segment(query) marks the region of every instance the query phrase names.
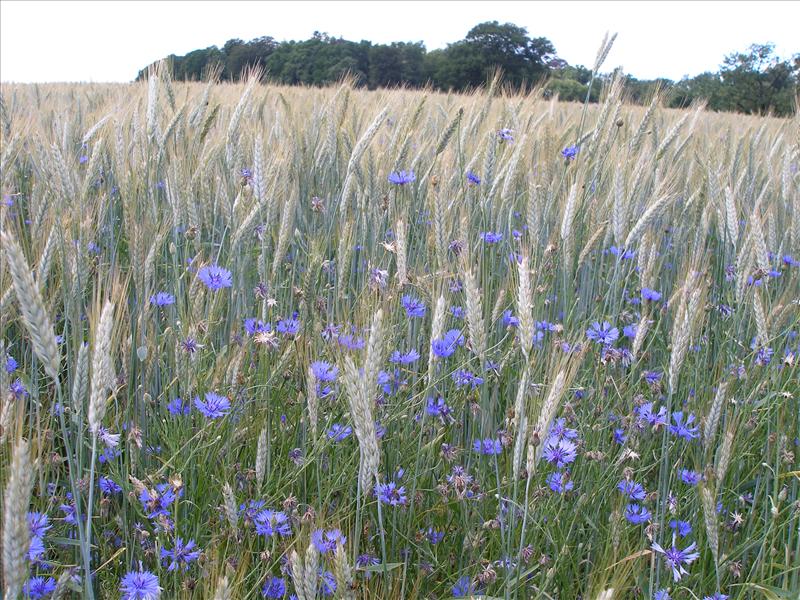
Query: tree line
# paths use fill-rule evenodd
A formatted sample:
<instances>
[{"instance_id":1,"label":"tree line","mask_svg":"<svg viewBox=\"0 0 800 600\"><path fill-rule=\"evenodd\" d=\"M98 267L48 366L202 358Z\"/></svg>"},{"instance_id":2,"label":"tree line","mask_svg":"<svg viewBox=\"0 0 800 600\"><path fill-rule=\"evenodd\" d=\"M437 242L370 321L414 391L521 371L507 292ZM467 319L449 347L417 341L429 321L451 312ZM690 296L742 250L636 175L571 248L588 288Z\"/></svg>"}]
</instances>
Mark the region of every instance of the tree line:
<instances>
[{"instance_id":1,"label":"tree line","mask_svg":"<svg viewBox=\"0 0 800 600\"><path fill-rule=\"evenodd\" d=\"M598 100L604 76L596 78L590 91L591 70L581 65L571 65L558 57L554 45L546 37L530 37L525 27L492 21L478 24L469 31L464 39L450 44L446 48L428 51L422 42L400 42L377 44L364 40L356 42L317 32L308 40L279 42L269 35L251 40L230 39L220 48L215 46L194 50L182 56L170 55L165 60L174 79L188 81L217 77L225 81L234 81L253 68L260 68L270 80L281 84L323 86L349 76L360 86L370 89L398 86L420 87L429 86L439 90L463 91L483 85L496 69L502 69L504 83L522 90L544 82L546 94L558 94L561 99L569 101ZM676 81L667 79L641 80L627 76L626 85L630 99L635 102L646 102L656 88L663 90L668 106L683 107L698 99L708 100L708 109L756 114L772 113L781 116L793 114L796 108L800 70L800 53L788 59L777 56L773 44L754 44L745 50L726 55L719 70ZM138 72L137 80L145 79L152 65Z\"/></svg>"}]
</instances>

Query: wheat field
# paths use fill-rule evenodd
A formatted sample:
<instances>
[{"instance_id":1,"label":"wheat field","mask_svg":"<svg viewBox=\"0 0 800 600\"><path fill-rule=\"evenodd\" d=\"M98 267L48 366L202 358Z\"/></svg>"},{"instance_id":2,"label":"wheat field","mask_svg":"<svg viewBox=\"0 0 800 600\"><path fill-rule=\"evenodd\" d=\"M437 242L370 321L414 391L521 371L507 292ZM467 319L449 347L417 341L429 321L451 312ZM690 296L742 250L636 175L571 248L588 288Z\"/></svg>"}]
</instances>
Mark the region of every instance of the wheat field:
<instances>
[{"instance_id":1,"label":"wheat field","mask_svg":"<svg viewBox=\"0 0 800 600\"><path fill-rule=\"evenodd\" d=\"M647 107L629 106L619 79L606 83L601 104L584 106L505 90L498 80L468 96L406 90L363 91L348 82L327 89L266 86L255 75L241 84L173 83L163 69L139 85L2 85L0 299L0 483L3 489L2 572L5 598L431 598L651 599L741 598L796 599L800 590L800 336L800 121L663 108L658 93Z\"/></svg>"}]
</instances>

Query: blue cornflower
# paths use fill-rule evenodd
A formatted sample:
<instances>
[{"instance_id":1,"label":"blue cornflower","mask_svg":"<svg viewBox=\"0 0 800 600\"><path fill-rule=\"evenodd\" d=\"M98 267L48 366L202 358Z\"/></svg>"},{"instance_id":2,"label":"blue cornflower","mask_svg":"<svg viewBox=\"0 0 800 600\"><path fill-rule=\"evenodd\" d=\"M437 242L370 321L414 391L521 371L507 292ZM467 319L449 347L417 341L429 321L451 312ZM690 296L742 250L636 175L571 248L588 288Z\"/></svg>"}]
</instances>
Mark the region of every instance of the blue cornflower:
<instances>
[{"instance_id":1,"label":"blue cornflower","mask_svg":"<svg viewBox=\"0 0 800 600\"><path fill-rule=\"evenodd\" d=\"M282 319L278 321L276 328L277 332L283 335L288 336L294 336L298 334L301 326L300 322L297 318L293 317L292 318Z\"/></svg>"},{"instance_id":2,"label":"blue cornflower","mask_svg":"<svg viewBox=\"0 0 800 600\"><path fill-rule=\"evenodd\" d=\"M424 303L419 299L409 295L403 295L401 303L404 308L408 317L424 317L426 308Z\"/></svg>"},{"instance_id":3,"label":"blue cornflower","mask_svg":"<svg viewBox=\"0 0 800 600\"><path fill-rule=\"evenodd\" d=\"M663 554L668 565L672 570L675 582L679 581L683 575L689 575L683 565L689 565L700 556L700 552L692 552L696 547L696 543L693 543L683 550L681 550L673 545L671 548L665 549L656 543L652 543L652 549L658 553Z\"/></svg>"},{"instance_id":4,"label":"blue cornflower","mask_svg":"<svg viewBox=\"0 0 800 600\"><path fill-rule=\"evenodd\" d=\"M625 517L630 523L638 525L646 522L651 519L651 514L646 507L636 504L628 504L625 510Z\"/></svg>"},{"instance_id":5,"label":"blue cornflower","mask_svg":"<svg viewBox=\"0 0 800 600\"><path fill-rule=\"evenodd\" d=\"M161 516L169 516L170 513L169 508L174 503L177 498L182 497L183 493L182 487L176 492L172 485L166 483L156 484L154 491L145 487L139 494L139 500L147 515L148 519L154 520Z\"/></svg>"},{"instance_id":6,"label":"blue cornflower","mask_svg":"<svg viewBox=\"0 0 800 600\"><path fill-rule=\"evenodd\" d=\"M660 425L666 425L667 420L666 413L666 408L662 406L656 413L653 412L654 402L649 402L635 409L635 412L640 422L643 422L650 425L652 428Z\"/></svg>"},{"instance_id":7,"label":"blue cornflower","mask_svg":"<svg viewBox=\"0 0 800 600\"><path fill-rule=\"evenodd\" d=\"M686 537L692 533L692 527L690 523L686 521L676 520L670 520L669 524L670 528L676 531L681 538Z\"/></svg>"},{"instance_id":8,"label":"blue cornflower","mask_svg":"<svg viewBox=\"0 0 800 600\"><path fill-rule=\"evenodd\" d=\"M51 527L49 524L49 518L46 514L38 512L28 512L26 516L27 521L30 534L31 537L36 538L43 538L45 534Z\"/></svg>"},{"instance_id":9,"label":"blue cornflower","mask_svg":"<svg viewBox=\"0 0 800 600\"><path fill-rule=\"evenodd\" d=\"M337 588L335 577L331 572L319 568L318 573L320 588L320 590L325 597L330 596L334 594Z\"/></svg>"},{"instance_id":10,"label":"blue cornflower","mask_svg":"<svg viewBox=\"0 0 800 600\"><path fill-rule=\"evenodd\" d=\"M474 585L469 576L463 576L452 586L452 593L454 598L468 598L477 595L478 591L478 587Z\"/></svg>"},{"instance_id":11,"label":"blue cornflower","mask_svg":"<svg viewBox=\"0 0 800 600\"><path fill-rule=\"evenodd\" d=\"M487 244L492 244L499 243L503 238L503 234L498 232L481 232L479 236L482 241Z\"/></svg>"},{"instance_id":12,"label":"blue cornflower","mask_svg":"<svg viewBox=\"0 0 800 600\"><path fill-rule=\"evenodd\" d=\"M177 416L186 415L190 414L191 410L191 406L189 403L185 403L180 397L176 397L167 404L167 409L169 413L173 416Z\"/></svg>"},{"instance_id":13,"label":"blue cornflower","mask_svg":"<svg viewBox=\"0 0 800 600\"><path fill-rule=\"evenodd\" d=\"M26 387L20 378L18 378L10 384L8 390L12 397L16 400L20 400L26 397L28 397L29 393Z\"/></svg>"},{"instance_id":14,"label":"blue cornflower","mask_svg":"<svg viewBox=\"0 0 800 600\"><path fill-rule=\"evenodd\" d=\"M472 171L468 171L466 175L466 177L469 183L475 185L480 185L481 181L480 177Z\"/></svg>"},{"instance_id":15,"label":"blue cornflower","mask_svg":"<svg viewBox=\"0 0 800 600\"><path fill-rule=\"evenodd\" d=\"M415 181L416 179L414 172L411 170L407 172L404 170L399 171L395 171L390 173L388 177L388 181L393 184L402 186Z\"/></svg>"},{"instance_id":16,"label":"blue cornflower","mask_svg":"<svg viewBox=\"0 0 800 600\"><path fill-rule=\"evenodd\" d=\"M631 500L642 501L646 498L646 492L644 488L641 484L632 481L622 480L617 485L618 490L629 497Z\"/></svg>"},{"instance_id":17,"label":"blue cornflower","mask_svg":"<svg viewBox=\"0 0 800 600\"><path fill-rule=\"evenodd\" d=\"M244 328L246 332L249 336L253 336L257 333L264 332L270 332L272 328L270 323L264 323L263 321L253 318L249 318L244 320Z\"/></svg>"},{"instance_id":18,"label":"blue cornflower","mask_svg":"<svg viewBox=\"0 0 800 600\"><path fill-rule=\"evenodd\" d=\"M638 324L631 324L623 327L623 336L630 339L635 339L638 329Z\"/></svg>"},{"instance_id":19,"label":"blue cornflower","mask_svg":"<svg viewBox=\"0 0 800 600\"><path fill-rule=\"evenodd\" d=\"M342 546L346 543L346 538L339 529L334 529L326 531L322 529L315 529L311 535L311 541L318 551L319 553L323 555L336 550L337 545Z\"/></svg>"},{"instance_id":20,"label":"blue cornflower","mask_svg":"<svg viewBox=\"0 0 800 600\"><path fill-rule=\"evenodd\" d=\"M352 434L352 427L348 426L344 426L340 424L333 424L331 428L327 431L327 437L335 441L342 441L347 438Z\"/></svg>"},{"instance_id":21,"label":"blue cornflower","mask_svg":"<svg viewBox=\"0 0 800 600\"><path fill-rule=\"evenodd\" d=\"M57 585L56 580L52 577L31 577L23 586L23 593L25 598L29 598L32 600L38 600L47 597L55 591Z\"/></svg>"},{"instance_id":22,"label":"blue cornflower","mask_svg":"<svg viewBox=\"0 0 800 600\"><path fill-rule=\"evenodd\" d=\"M103 477L101 476L98 480L98 486L102 493L108 495L116 494L122 491L122 488L115 482L110 478Z\"/></svg>"},{"instance_id":23,"label":"blue cornflower","mask_svg":"<svg viewBox=\"0 0 800 600\"><path fill-rule=\"evenodd\" d=\"M262 594L265 598L278 599L283 598L287 590L285 578L274 577L270 577L263 586L262 590Z\"/></svg>"},{"instance_id":24,"label":"blue cornflower","mask_svg":"<svg viewBox=\"0 0 800 600\"><path fill-rule=\"evenodd\" d=\"M40 561L45 552L45 547L42 538L38 537L32 537L30 540L27 555L28 560L35 563Z\"/></svg>"},{"instance_id":25,"label":"blue cornflower","mask_svg":"<svg viewBox=\"0 0 800 600\"><path fill-rule=\"evenodd\" d=\"M231 405L228 398L212 392L205 393L205 401L201 401L199 397L195 397L194 402L197 409L206 417L210 419L215 419L223 417L230 411Z\"/></svg>"},{"instance_id":26,"label":"blue cornflower","mask_svg":"<svg viewBox=\"0 0 800 600\"><path fill-rule=\"evenodd\" d=\"M577 455L577 448L574 443L566 439L549 438L545 443L543 454L546 461L556 466L556 468L561 469L575 460Z\"/></svg>"},{"instance_id":27,"label":"blue cornflower","mask_svg":"<svg viewBox=\"0 0 800 600\"><path fill-rule=\"evenodd\" d=\"M177 536L172 551L162 548L160 553L162 562L165 566L169 560L168 571L173 571L182 566L185 571L189 569L190 563L197 559L200 554L200 550L196 549L196 544L194 540L190 540L185 544L181 538Z\"/></svg>"},{"instance_id":28,"label":"blue cornflower","mask_svg":"<svg viewBox=\"0 0 800 600\"><path fill-rule=\"evenodd\" d=\"M653 600L671 600L671 598L667 590L667 589L662 588L662 589L657 590L654 595Z\"/></svg>"},{"instance_id":29,"label":"blue cornflower","mask_svg":"<svg viewBox=\"0 0 800 600\"><path fill-rule=\"evenodd\" d=\"M476 453L484 455L497 455L502 454L503 449L501 441L498 439L485 438L487 439L477 439L473 441L473 449Z\"/></svg>"},{"instance_id":30,"label":"blue cornflower","mask_svg":"<svg viewBox=\"0 0 800 600\"><path fill-rule=\"evenodd\" d=\"M680 469L680 477L683 482L689 485L694 486L698 484L702 480L702 476L700 473L696 472L686 469Z\"/></svg>"},{"instance_id":31,"label":"blue cornflower","mask_svg":"<svg viewBox=\"0 0 800 600\"><path fill-rule=\"evenodd\" d=\"M689 414L684 423L684 413L681 411L672 412L672 419L675 424L668 427L671 434L681 437L689 441L698 437L698 427L693 427L691 426L695 419L695 414Z\"/></svg>"},{"instance_id":32,"label":"blue cornflower","mask_svg":"<svg viewBox=\"0 0 800 600\"><path fill-rule=\"evenodd\" d=\"M231 272L217 265L208 265L201 268L198 272L197 276L206 286L210 290L214 291L232 286L232 276Z\"/></svg>"},{"instance_id":33,"label":"blue cornflower","mask_svg":"<svg viewBox=\"0 0 800 600\"><path fill-rule=\"evenodd\" d=\"M406 503L407 499L404 486L398 487L395 482L391 482L383 484L378 483L375 487L375 493L381 503L388 504L392 506L403 505Z\"/></svg>"},{"instance_id":34,"label":"blue cornflower","mask_svg":"<svg viewBox=\"0 0 800 600\"><path fill-rule=\"evenodd\" d=\"M464 345L464 337L458 329L451 329L445 333L443 337L432 342L432 348L435 356L442 358L446 358L452 355L457 347Z\"/></svg>"},{"instance_id":35,"label":"blue cornflower","mask_svg":"<svg viewBox=\"0 0 800 600\"><path fill-rule=\"evenodd\" d=\"M452 374L452 378L458 388L468 385L474 390L484 382L485 379L469 371L461 369L456 371Z\"/></svg>"},{"instance_id":36,"label":"blue cornflower","mask_svg":"<svg viewBox=\"0 0 800 600\"><path fill-rule=\"evenodd\" d=\"M427 531L426 536L429 542L433 545L435 545L442 541L445 536L444 532L440 532L430 527Z\"/></svg>"},{"instance_id":37,"label":"blue cornflower","mask_svg":"<svg viewBox=\"0 0 800 600\"><path fill-rule=\"evenodd\" d=\"M659 385L662 375L662 373L658 371L646 371L642 374L647 384L651 386Z\"/></svg>"},{"instance_id":38,"label":"blue cornflower","mask_svg":"<svg viewBox=\"0 0 800 600\"><path fill-rule=\"evenodd\" d=\"M715 592L714 594L707 596L704 597L703 600L728 600L730 596L720 593L722 592Z\"/></svg>"},{"instance_id":39,"label":"blue cornflower","mask_svg":"<svg viewBox=\"0 0 800 600\"><path fill-rule=\"evenodd\" d=\"M149 571L129 571L121 580L120 590L122 594L122 600L156 600L160 597L161 589L159 582L158 577Z\"/></svg>"},{"instance_id":40,"label":"blue cornflower","mask_svg":"<svg viewBox=\"0 0 800 600\"><path fill-rule=\"evenodd\" d=\"M310 367L316 380L326 382L335 382L338 375L339 368L325 361L316 361L311 363Z\"/></svg>"},{"instance_id":41,"label":"blue cornflower","mask_svg":"<svg viewBox=\"0 0 800 600\"><path fill-rule=\"evenodd\" d=\"M459 319L463 319L464 317L464 311L463 307L459 306L452 306L450 309L451 314L454 318Z\"/></svg>"},{"instance_id":42,"label":"blue cornflower","mask_svg":"<svg viewBox=\"0 0 800 600\"><path fill-rule=\"evenodd\" d=\"M519 325L519 319L513 315L512 310L506 310L503 314L502 319L502 323L504 327L511 328L517 328Z\"/></svg>"},{"instance_id":43,"label":"blue cornflower","mask_svg":"<svg viewBox=\"0 0 800 600\"><path fill-rule=\"evenodd\" d=\"M614 438L614 442L622 446L627 440L627 436L624 429L620 428L615 428L613 434Z\"/></svg>"},{"instance_id":44,"label":"blue cornflower","mask_svg":"<svg viewBox=\"0 0 800 600\"><path fill-rule=\"evenodd\" d=\"M498 130L497 134L502 141L514 142L513 134L513 130L509 128L503 128Z\"/></svg>"},{"instance_id":45,"label":"blue cornflower","mask_svg":"<svg viewBox=\"0 0 800 600\"><path fill-rule=\"evenodd\" d=\"M429 416L439 417L443 420L446 420L451 417L451 409L445 402L444 398L439 397L436 401L432 398L427 398L426 411Z\"/></svg>"},{"instance_id":46,"label":"blue cornflower","mask_svg":"<svg viewBox=\"0 0 800 600\"><path fill-rule=\"evenodd\" d=\"M254 520L256 533L268 537L273 537L278 534L281 537L287 537L291 535L291 526L288 516L283 512L266 509L256 514Z\"/></svg>"},{"instance_id":47,"label":"blue cornflower","mask_svg":"<svg viewBox=\"0 0 800 600\"><path fill-rule=\"evenodd\" d=\"M574 160L579 152L579 147L576 145L572 145L565 148L561 151L561 155L568 160Z\"/></svg>"},{"instance_id":48,"label":"blue cornflower","mask_svg":"<svg viewBox=\"0 0 800 600\"><path fill-rule=\"evenodd\" d=\"M18 363L11 355L7 355L5 362L5 368L7 373L10 374L18 368Z\"/></svg>"},{"instance_id":49,"label":"blue cornflower","mask_svg":"<svg viewBox=\"0 0 800 600\"><path fill-rule=\"evenodd\" d=\"M546 482L552 491L562 494L571 490L574 488L574 483L569 478L569 471L560 472L556 471L547 475Z\"/></svg>"},{"instance_id":50,"label":"blue cornflower","mask_svg":"<svg viewBox=\"0 0 800 600\"><path fill-rule=\"evenodd\" d=\"M175 303L175 296L166 292L161 291L150 297L150 303L156 306L166 306L171 305Z\"/></svg>"},{"instance_id":51,"label":"blue cornflower","mask_svg":"<svg viewBox=\"0 0 800 600\"><path fill-rule=\"evenodd\" d=\"M411 349L406 352L402 353L398 350L394 351L390 356L389 361L396 364L411 364L415 362L420 358L420 354L414 349Z\"/></svg>"},{"instance_id":52,"label":"blue cornflower","mask_svg":"<svg viewBox=\"0 0 800 600\"><path fill-rule=\"evenodd\" d=\"M616 327L612 327L610 323L605 321L601 324L595 321L587 331L586 334L589 339L597 343L604 345L610 345L619 338L619 331Z\"/></svg>"},{"instance_id":53,"label":"blue cornflower","mask_svg":"<svg viewBox=\"0 0 800 600\"><path fill-rule=\"evenodd\" d=\"M548 438L559 440L563 439L570 440L577 439L578 435L577 430L566 427L566 419L562 417L557 419L551 426L548 433Z\"/></svg>"},{"instance_id":54,"label":"blue cornflower","mask_svg":"<svg viewBox=\"0 0 800 600\"><path fill-rule=\"evenodd\" d=\"M662 296L661 292L645 287L641 288L641 295L643 300L646 300L655 302L660 300Z\"/></svg>"}]
</instances>

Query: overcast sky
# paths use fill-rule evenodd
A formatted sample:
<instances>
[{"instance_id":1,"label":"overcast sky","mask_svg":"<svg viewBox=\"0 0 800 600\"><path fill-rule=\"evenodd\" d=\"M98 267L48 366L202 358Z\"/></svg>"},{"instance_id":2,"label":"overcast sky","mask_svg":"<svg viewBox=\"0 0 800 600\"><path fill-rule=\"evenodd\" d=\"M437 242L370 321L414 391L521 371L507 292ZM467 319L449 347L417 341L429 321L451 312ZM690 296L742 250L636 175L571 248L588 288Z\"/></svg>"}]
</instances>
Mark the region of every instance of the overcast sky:
<instances>
[{"instance_id":1,"label":"overcast sky","mask_svg":"<svg viewBox=\"0 0 800 600\"><path fill-rule=\"evenodd\" d=\"M604 68L619 66L637 78L667 77L673 79L717 69L726 53L746 48L750 43L774 42L779 55L787 57L800 51L800 2L432 2L119 2L42 2L2 0L0 4L0 81L40 82L57 81L129 82L146 65L169 54L179 54L213 45L222 46L226 40L236 37L247 40L268 34L278 40L308 39L315 30L358 42L364 38L373 42L422 41L430 51L463 38L472 25L488 20L508 21L527 28L530 35L551 39L559 56L572 64L591 65L606 30L620 34Z\"/></svg>"}]
</instances>

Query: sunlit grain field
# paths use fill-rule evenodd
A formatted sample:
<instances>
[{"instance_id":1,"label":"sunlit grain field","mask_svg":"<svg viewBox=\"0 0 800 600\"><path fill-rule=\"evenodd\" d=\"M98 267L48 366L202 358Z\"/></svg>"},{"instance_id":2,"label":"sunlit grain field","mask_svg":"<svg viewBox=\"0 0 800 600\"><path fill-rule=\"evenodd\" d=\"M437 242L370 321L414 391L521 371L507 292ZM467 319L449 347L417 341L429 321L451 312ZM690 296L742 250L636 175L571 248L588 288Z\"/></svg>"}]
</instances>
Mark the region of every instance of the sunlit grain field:
<instances>
[{"instance_id":1,"label":"sunlit grain field","mask_svg":"<svg viewBox=\"0 0 800 600\"><path fill-rule=\"evenodd\" d=\"M663 109L657 96L648 108L628 106L619 83L608 84L601 105L586 106L505 93L500 83L467 96L401 90L366 92L346 84L321 90L259 85L178 84L155 72L147 83L131 85L2 86L2 261L0 265L0 384L4 597L167 598L432 598L463 597L592 599L796 598L800 587L800 382L800 153L798 121Z\"/></svg>"}]
</instances>

